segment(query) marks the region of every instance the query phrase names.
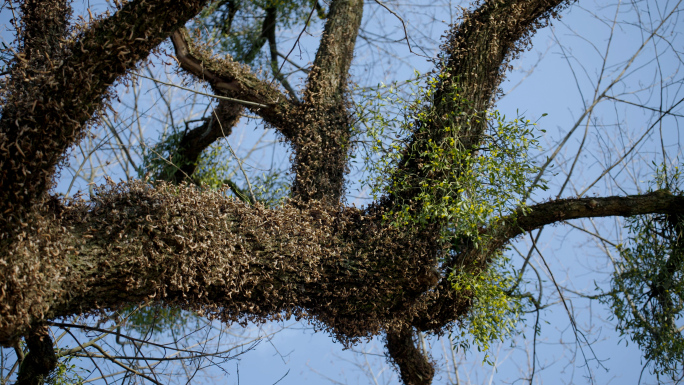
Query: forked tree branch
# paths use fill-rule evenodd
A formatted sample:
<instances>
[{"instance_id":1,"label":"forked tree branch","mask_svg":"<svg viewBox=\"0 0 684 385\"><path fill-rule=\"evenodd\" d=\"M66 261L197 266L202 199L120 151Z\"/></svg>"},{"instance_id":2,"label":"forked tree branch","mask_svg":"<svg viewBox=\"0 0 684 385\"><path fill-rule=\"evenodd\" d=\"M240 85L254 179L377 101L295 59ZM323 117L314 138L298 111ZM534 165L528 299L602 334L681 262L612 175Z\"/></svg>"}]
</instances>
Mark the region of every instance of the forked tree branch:
<instances>
[{"instance_id":1,"label":"forked tree branch","mask_svg":"<svg viewBox=\"0 0 684 385\"><path fill-rule=\"evenodd\" d=\"M200 0L177 1L165 0L136 0L128 3L113 15L95 23L80 34L75 41L60 40L51 43L63 48L65 53L60 57L44 57L46 70L40 70L20 53L11 70L11 76L4 91L5 99L0 120L0 212L21 216L33 203L42 198L50 185L58 162L62 159L67 149L84 135L86 124L107 101L109 87L133 68L176 29L199 12L205 1ZM61 8L38 8L43 11L55 12L54 17L64 17Z\"/></svg>"}]
</instances>

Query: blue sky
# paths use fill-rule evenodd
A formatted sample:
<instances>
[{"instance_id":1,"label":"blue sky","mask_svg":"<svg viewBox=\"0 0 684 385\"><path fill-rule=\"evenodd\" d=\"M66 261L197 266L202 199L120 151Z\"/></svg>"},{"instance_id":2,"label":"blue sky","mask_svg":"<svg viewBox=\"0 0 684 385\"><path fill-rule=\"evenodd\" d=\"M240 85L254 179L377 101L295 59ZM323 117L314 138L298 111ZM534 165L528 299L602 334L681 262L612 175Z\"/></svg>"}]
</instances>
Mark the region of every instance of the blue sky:
<instances>
[{"instance_id":1,"label":"blue sky","mask_svg":"<svg viewBox=\"0 0 684 385\"><path fill-rule=\"evenodd\" d=\"M511 118L521 113L547 131L542 140L543 148L537 159L542 163L575 124L577 129L558 154L548 175L550 190L532 197L536 200L560 197L633 194L645 189L654 172L650 161L662 162L664 148L669 162L675 162L681 151L679 122L684 109L680 106L657 125L657 109L666 109L682 99L682 27L675 12L654 38L648 39L660 20L681 5L671 1L648 1L609 5L586 2L572 5L554 24L539 31L532 40L532 50L521 54L501 87L505 94L495 106ZM532 258L542 277L546 302L555 303L542 312L541 333L538 337L536 383L637 383L643 367L640 349L618 336L605 306L564 291L579 326L592 346L576 343L567 312L560 303L539 255ZM259 343L256 349L225 365L224 372L211 369L210 373L233 383L243 384L302 383L397 383L397 374L386 366L380 337L346 351L323 332L313 333L311 326L286 322L287 328ZM424 74L433 67L428 59L408 52L399 20L371 1L365 9L364 34L359 40L351 80L360 87L372 87L413 78L415 69ZM561 225L545 228L537 244L559 285L579 293L596 294L596 287L606 288L613 266L600 241L569 225ZM167 107L158 100L160 91L168 96L178 121L192 114L201 115L208 101L195 95L140 79L135 89L131 86L115 107L119 113L118 129L134 140L155 141L166 122L156 117L166 114ZM459 365L460 380L475 383L510 383L529 372L533 314L529 314L522 330L526 338L516 337L513 349L509 340L493 349L498 367L480 366L481 355L470 351ZM386 2L404 19L414 50L432 58L438 51L439 37L458 14L457 3ZM287 171L288 152L258 120L245 118L228 140L253 178L274 166ZM86 178L75 179L70 194L78 190L88 191L88 182L101 183L105 174L117 179L126 177L115 159L101 144L114 142L108 130L102 127L92 130L97 137L72 153L71 170L64 170L56 191L66 192L72 184L72 174L78 171ZM313 61L322 25L312 24L290 58L303 66ZM571 223L592 232L599 228L601 236L617 242L624 236L618 221L608 219ZM367 192L356 182L364 176L354 169L349 177L350 185L348 201L357 205L367 204ZM607 91L607 97L594 110L589 120L579 118L595 98L597 83L600 95L615 78L622 80ZM156 63L152 73L158 79L179 83L173 68ZM441 341L427 339L435 361L445 363ZM289 50L298 31L281 31L283 50ZM530 249L529 236L514 244L524 255ZM89 167L98 167L105 158L111 160L111 166L100 168L88 178ZM577 157L574 174L561 193L566 174ZM140 116L130 115L137 91ZM84 159L80 153L102 154L100 160ZM434 383L448 383L450 377L443 371ZM7 9L0 14L0 25L9 23ZM645 371L642 383L654 383L656 379ZM301 88L301 78L294 74L289 81ZM82 11L88 4L79 0L73 4ZM282 324L268 324L265 330L278 330ZM93 11L104 9L102 4L91 2ZM391 43L373 41L387 34ZM2 38L9 42L12 36L2 30ZM628 149L643 136L634 151ZM633 104L645 104L648 108L635 108ZM522 261L512 250L513 261ZM369 351L366 356L353 351ZM629 152L624 161L616 161Z\"/></svg>"}]
</instances>

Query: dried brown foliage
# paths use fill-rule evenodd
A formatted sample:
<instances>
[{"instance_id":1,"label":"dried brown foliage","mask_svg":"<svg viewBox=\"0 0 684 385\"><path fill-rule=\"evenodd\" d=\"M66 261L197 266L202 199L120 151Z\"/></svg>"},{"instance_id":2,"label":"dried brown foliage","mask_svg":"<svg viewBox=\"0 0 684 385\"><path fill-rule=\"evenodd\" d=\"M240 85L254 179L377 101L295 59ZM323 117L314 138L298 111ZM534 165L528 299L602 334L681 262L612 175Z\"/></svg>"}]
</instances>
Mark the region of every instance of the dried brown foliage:
<instances>
[{"instance_id":1,"label":"dried brown foliage","mask_svg":"<svg viewBox=\"0 0 684 385\"><path fill-rule=\"evenodd\" d=\"M364 210L344 206L344 180L350 149L351 124L347 94L347 78L363 8L361 0L334 0L331 5L321 43L300 104L231 58L216 58L179 29L202 9L204 1L132 0L113 14L76 28L68 24L68 1L24 1L16 55L2 86L2 109L0 123L0 345L10 346L49 319L113 309L148 299L178 306L229 322L263 321L293 316L307 319L346 343L388 331L388 350L406 383L429 383L434 371L412 341L413 328L439 333L469 310L471 292L454 292L447 278L453 262L437 263L449 251L439 242L440 222L400 229L381 220L399 199L411 201L411 190L400 197L389 196ZM67 150L83 137L96 112L106 107L112 84L121 80L169 36L173 41L181 69L210 84L217 94L249 102L244 105L278 131L294 150L293 169L296 177L290 202L272 209L227 198L223 191L206 191L189 185L138 181L100 186L92 200L59 201L48 192ZM530 35L569 3L562 0L482 1L452 30L443 48L442 63L436 70L445 75L433 102L439 112L465 108L483 112L494 99L508 61L528 45ZM498 229L489 248L463 248L459 255L460 260L488 261L482 250L498 249L522 232L567 218L682 211L682 198L658 193L639 197L564 200L533 206L523 220ZM420 156L425 140L445 141L444 125L459 125L457 121L436 121L416 132L398 171L417 184L423 179ZM227 125L220 131L206 126L212 140L228 133L242 107L221 105L215 115ZM466 149L477 145L483 128L475 124L455 137ZM188 135L185 150L192 158L211 141L199 130L197 138ZM469 104L441 97L457 89L466 94Z\"/></svg>"}]
</instances>

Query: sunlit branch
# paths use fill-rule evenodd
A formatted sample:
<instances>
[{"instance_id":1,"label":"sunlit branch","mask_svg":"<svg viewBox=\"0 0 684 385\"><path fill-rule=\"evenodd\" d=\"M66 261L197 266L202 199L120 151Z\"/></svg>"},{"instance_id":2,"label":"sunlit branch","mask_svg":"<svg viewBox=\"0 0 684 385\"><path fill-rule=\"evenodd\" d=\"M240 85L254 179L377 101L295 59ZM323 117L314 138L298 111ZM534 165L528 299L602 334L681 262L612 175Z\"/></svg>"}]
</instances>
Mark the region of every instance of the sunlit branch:
<instances>
[{"instance_id":1,"label":"sunlit branch","mask_svg":"<svg viewBox=\"0 0 684 385\"><path fill-rule=\"evenodd\" d=\"M245 66L228 59L218 59L194 46L185 30L182 29L170 35L180 67L200 80L208 82L217 93L222 93L231 98L251 103L238 102L243 104L289 138L293 134L290 130L294 123L290 120L290 116L296 107L286 96L269 83L258 78Z\"/></svg>"}]
</instances>

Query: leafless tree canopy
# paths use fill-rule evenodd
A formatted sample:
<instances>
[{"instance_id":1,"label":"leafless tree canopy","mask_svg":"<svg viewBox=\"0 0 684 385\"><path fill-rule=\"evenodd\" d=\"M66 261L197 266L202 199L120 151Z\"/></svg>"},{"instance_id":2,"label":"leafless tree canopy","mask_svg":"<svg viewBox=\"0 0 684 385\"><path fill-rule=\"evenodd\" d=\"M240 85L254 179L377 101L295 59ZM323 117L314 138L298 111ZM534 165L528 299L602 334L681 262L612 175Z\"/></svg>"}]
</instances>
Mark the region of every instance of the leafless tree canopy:
<instances>
[{"instance_id":1,"label":"leafless tree canopy","mask_svg":"<svg viewBox=\"0 0 684 385\"><path fill-rule=\"evenodd\" d=\"M475 152L483 140L484 120L466 119L489 109L510 61L526 48L533 34L573 3L565 0L497 0L477 2L448 33L435 69L436 89L427 106L439 117L416 128L391 176L414 186L389 193L364 209L345 206L345 175L349 167L353 121L348 88L349 71L362 18L363 0L332 0L321 40L300 101L291 91L287 93L229 57L216 57L182 27L207 5L203 0L130 0L113 13L80 25L69 25L70 5L66 0L23 0L16 49L7 73L2 77L0 131L0 345L9 347L25 336L32 360L23 364L19 380L36 384L54 368L56 362L44 322L78 314L92 314L150 300L187 309L228 322L264 321L294 316L309 319L344 343L386 332L388 351L406 384L430 384L435 370L415 344L414 332L442 333L468 311L473 293L467 290L456 291L447 277L456 269L483 270L495 254L522 233L567 219L659 213L684 213L684 198L664 191L641 195L566 199L546 201L500 219L484 245L463 241L458 248L439 240L445 226L436 217L423 224L399 227L382 218L400 208L419 210L420 183L441 177L425 166L431 143L448 142ZM112 84L123 82L165 40L171 38L180 69L224 97L212 113L210 135L201 135L207 127L186 136L180 147L187 158L194 158L215 139L228 134L245 108L260 117L291 146L294 181L288 203L274 209L228 197L224 192L198 188L185 179L195 171L191 165L177 171L172 179L151 184L146 179L99 186L91 200L61 200L49 191L70 148L81 140L113 99ZM468 172L456 163L449 169L456 174Z\"/></svg>"}]
</instances>

